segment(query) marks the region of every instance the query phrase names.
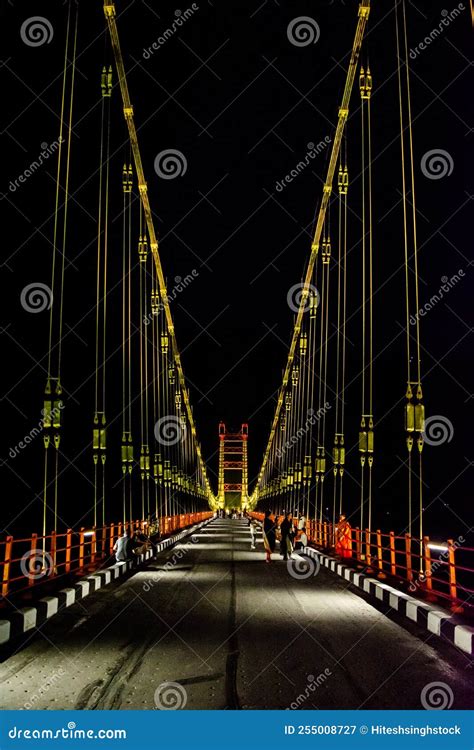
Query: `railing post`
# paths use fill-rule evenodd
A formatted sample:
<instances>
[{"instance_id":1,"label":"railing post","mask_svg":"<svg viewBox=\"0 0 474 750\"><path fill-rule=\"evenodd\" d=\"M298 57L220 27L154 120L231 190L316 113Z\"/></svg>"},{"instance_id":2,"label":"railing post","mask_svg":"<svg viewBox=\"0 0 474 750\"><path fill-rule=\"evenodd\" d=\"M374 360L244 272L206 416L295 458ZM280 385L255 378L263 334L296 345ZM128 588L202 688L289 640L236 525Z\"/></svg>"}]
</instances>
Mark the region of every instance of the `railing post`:
<instances>
[{"instance_id":1,"label":"railing post","mask_svg":"<svg viewBox=\"0 0 474 750\"><path fill-rule=\"evenodd\" d=\"M456 576L455 555L456 547L453 539L447 539L448 549L449 581L451 604L451 610L457 613L461 613L464 611L462 606L458 605L457 594L457 583Z\"/></svg>"},{"instance_id":2,"label":"railing post","mask_svg":"<svg viewBox=\"0 0 474 750\"><path fill-rule=\"evenodd\" d=\"M411 541L411 537L408 533L405 536L405 543L406 565L406 570L407 580L411 582L413 579L412 562Z\"/></svg>"},{"instance_id":3,"label":"railing post","mask_svg":"<svg viewBox=\"0 0 474 750\"><path fill-rule=\"evenodd\" d=\"M366 559L366 563L369 567L371 564L371 533L369 529L365 529L365 537Z\"/></svg>"},{"instance_id":4,"label":"railing post","mask_svg":"<svg viewBox=\"0 0 474 750\"><path fill-rule=\"evenodd\" d=\"M82 570L84 565L84 527L81 527L79 534L79 570Z\"/></svg>"},{"instance_id":5,"label":"railing post","mask_svg":"<svg viewBox=\"0 0 474 750\"><path fill-rule=\"evenodd\" d=\"M436 597L431 593L433 588L432 574L431 555L431 551L429 545L429 537L425 536L423 539L423 548L424 554L423 554L425 574L426 588L428 595L427 599L435 599Z\"/></svg>"},{"instance_id":6,"label":"railing post","mask_svg":"<svg viewBox=\"0 0 474 750\"><path fill-rule=\"evenodd\" d=\"M35 582L35 576L31 574L31 566L34 565L34 561L36 557L37 547L37 534L33 533L31 537L30 555L28 577L28 586L33 586ZM43 563L46 555L46 549L44 548L43 559ZM44 537L43 541L44 545L46 543L46 539Z\"/></svg>"},{"instance_id":7,"label":"railing post","mask_svg":"<svg viewBox=\"0 0 474 750\"><path fill-rule=\"evenodd\" d=\"M384 578L387 576L383 570L383 560L382 539L381 530L377 529L376 533L377 545L377 563L379 572L378 575L379 578Z\"/></svg>"},{"instance_id":8,"label":"railing post","mask_svg":"<svg viewBox=\"0 0 474 750\"><path fill-rule=\"evenodd\" d=\"M390 531L390 554L391 574L396 577L396 563L395 540L395 535L393 531Z\"/></svg>"},{"instance_id":9,"label":"railing post","mask_svg":"<svg viewBox=\"0 0 474 750\"><path fill-rule=\"evenodd\" d=\"M52 563L52 569L49 575L53 576L57 574L57 538L56 531L53 530L51 534L51 543L50 552Z\"/></svg>"},{"instance_id":10,"label":"railing post","mask_svg":"<svg viewBox=\"0 0 474 750\"><path fill-rule=\"evenodd\" d=\"M456 572L455 565L455 549L454 544L452 539L448 539L448 556L449 573L450 595L451 599L453 600L457 599Z\"/></svg>"},{"instance_id":11,"label":"railing post","mask_svg":"<svg viewBox=\"0 0 474 750\"><path fill-rule=\"evenodd\" d=\"M66 539L65 562L65 573L69 573L71 568L71 559L72 537L72 530L68 528L66 535Z\"/></svg>"},{"instance_id":12,"label":"railing post","mask_svg":"<svg viewBox=\"0 0 474 750\"><path fill-rule=\"evenodd\" d=\"M3 567L2 582L2 596L6 597L9 592L9 588L10 566L12 554L13 540L13 536L7 536L5 543L5 550Z\"/></svg>"},{"instance_id":13,"label":"railing post","mask_svg":"<svg viewBox=\"0 0 474 750\"><path fill-rule=\"evenodd\" d=\"M360 561L361 559L362 544L360 528L356 526L355 530L356 542L356 559Z\"/></svg>"},{"instance_id":14,"label":"railing post","mask_svg":"<svg viewBox=\"0 0 474 750\"><path fill-rule=\"evenodd\" d=\"M109 553L111 556L113 552L114 542L114 523L111 523L109 529Z\"/></svg>"},{"instance_id":15,"label":"railing post","mask_svg":"<svg viewBox=\"0 0 474 750\"><path fill-rule=\"evenodd\" d=\"M94 526L92 527L91 546L91 553L90 551L91 564L94 564L96 559L97 546L96 533L96 527Z\"/></svg>"}]
</instances>

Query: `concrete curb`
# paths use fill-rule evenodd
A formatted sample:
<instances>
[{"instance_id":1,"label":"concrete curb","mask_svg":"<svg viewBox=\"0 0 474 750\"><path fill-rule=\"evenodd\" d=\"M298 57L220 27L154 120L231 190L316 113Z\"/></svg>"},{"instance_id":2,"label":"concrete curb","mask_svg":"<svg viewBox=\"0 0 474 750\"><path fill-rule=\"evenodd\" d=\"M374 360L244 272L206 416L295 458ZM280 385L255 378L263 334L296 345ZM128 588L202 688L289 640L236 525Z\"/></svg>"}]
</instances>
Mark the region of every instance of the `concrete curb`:
<instances>
[{"instance_id":1,"label":"concrete curb","mask_svg":"<svg viewBox=\"0 0 474 750\"><path fill-rule=\"evenodd\" d=\"M448 640L467 654L474 655L474 628L467 625L459 624L459 620L448 611L435 604L431 604L413 597L367 574L359 573L335 558L326 555L312 547L306 547L300 552L315 559L319 559L320 564L377 599L386 604L427 631Z\"/></svg>"},{"instance_id":2,"label":"concrete curb","mask_svg":"<svg viewBox=\"0 0 474 750\"><path fill-rule=\"evenodd\" d=\"M8 641L41 625L47 620L59 612L79 601L133 569L156 556L185 537L193 533L213 519L208 519L174 535L157 544L157 549L155 555L151 549L131 561L118 563L97 571L79 580L71 587L61 589L54 595L44 597L31 606L20 608L6 619L0 619L0 645L4 645Z\"/></svg>"}]
</instances>

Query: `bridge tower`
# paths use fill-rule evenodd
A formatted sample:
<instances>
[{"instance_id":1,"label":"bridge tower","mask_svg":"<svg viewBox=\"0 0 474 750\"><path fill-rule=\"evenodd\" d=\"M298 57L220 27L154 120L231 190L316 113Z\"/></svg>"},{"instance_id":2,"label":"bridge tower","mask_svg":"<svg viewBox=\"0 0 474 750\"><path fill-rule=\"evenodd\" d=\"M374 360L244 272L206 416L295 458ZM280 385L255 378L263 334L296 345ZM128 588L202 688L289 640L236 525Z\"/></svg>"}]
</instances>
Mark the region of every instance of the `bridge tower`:
<instances>
[{"instance_id":1,"label":"bridge tower","mask_svg":"<svg viewBox=\"0 0 474 750\"><path fill-rule=\"evenodd\" d=\"M248 506L248 455L247 451L248 437L248 424L242 424L240 432L236 433L227 432L225 422L219 422L219 461L218 484L218 500L220 508L229 507L238 507L244 509Z\"/></svg>"}]
</instances>

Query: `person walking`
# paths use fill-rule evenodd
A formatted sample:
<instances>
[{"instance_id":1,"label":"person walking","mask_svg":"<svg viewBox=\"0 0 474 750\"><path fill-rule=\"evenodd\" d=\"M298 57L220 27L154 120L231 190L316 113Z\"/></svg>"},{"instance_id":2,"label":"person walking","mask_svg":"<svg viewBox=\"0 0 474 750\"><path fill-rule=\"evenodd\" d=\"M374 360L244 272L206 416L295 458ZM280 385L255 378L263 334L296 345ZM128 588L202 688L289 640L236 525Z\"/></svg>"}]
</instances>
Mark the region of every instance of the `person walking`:
<instances>
[{"instance_id":1,"label":"person walking","mask_svg":"<svg viewBox=\"0 0 474 750\"><path fill-rule=\"evenodd\" d=\"M255 549L256 547L256 540L258 528L256 520L253 518L251 518L249 523L251 540L251 549Z\"/></svg>"},{"instance_id":2,"label":"person walking","mask_svg":"<svg viewBox=\"0 0 474 750\"><path fill-rule=\"evenodd\" d=\"M290 558L293 550L293 545L292 543L294 535L292 513L287 513L280 525L281 540L280 543L280 550L284 560L288 560L288 554Z\"/></svg>"},{"instance_id":3,"label":"person walking","mask_svg":"<svg viewBox=\"0 0 474 750\"><path fill-rule=\"evenodd\" d=\"M273 520L271 518L271 510L266 510L263 525L263 538L266 555L266 562L269 563L271 562L271 555L275 550L275 528Z\"/></svg>"}]
</instances>

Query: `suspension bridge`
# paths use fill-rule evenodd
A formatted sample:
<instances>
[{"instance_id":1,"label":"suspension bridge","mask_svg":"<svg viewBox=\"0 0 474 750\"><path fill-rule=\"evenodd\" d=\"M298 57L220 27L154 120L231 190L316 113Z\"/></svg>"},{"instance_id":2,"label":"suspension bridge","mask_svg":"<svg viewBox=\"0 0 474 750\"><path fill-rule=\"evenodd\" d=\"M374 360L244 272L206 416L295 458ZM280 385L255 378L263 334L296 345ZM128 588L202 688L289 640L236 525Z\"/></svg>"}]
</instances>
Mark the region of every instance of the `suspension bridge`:
<instances>
[{"instance_id":1,"label":"suspension bridge","mask_svg":"<svg viewBox=\"0 0 474 750\"><path fill-rule=\"evenodd\" d=\"M140 124L133 105L142 94L130 87L120 40L120 11L112 0L103 4L108 39L99 73L100 129L94 134L97 164L93 277L94 348L93 403L80 415L90 434L87 451L91 491L79 523L70 528L63 520L68 501L62 487L66 463L62 445L68 440L68 378L75 365L63 352L67 326L68 256L75 231L69 219L79 147L74 138L74 102L84 9L68 4L57 146L50 283L25 294L24 304L48 310L48 349L41 420L42 480L40 525L17 534L12 528L0 540L2 679L3 707L23 707L25 685L29 686L28 708L418 708L426 699L426 684L443 684L443 700L460 708L468 707L473 697L466 668L473 651L472 603L474 571L472 537L447 529L443 540L426 526L423 463L427 431L424 401L420 287L409 34L405 1L394 3L397 67L394 90L400 146L400 260L404 264L405 380L400 383L400 429L405 444L405 493L396 501L405 522L397 529L381 527L372 471L380 457L377 405L374 266L383 252L374 237L373 77L365 42L371 11L370 0L361 0L353 19L355 32L346 70L340 71L341 89L305 272L290 290L288 300L294 324L263 457L255 477L251 475L252 423L215 425L217 477L204 458L172 313L172 294L167 282L139 139ZM355 172L361 223L357 279L348 264L352 181ZM348 355L346 325L355 315L360 323L356 358ZM125 534L139 545L129 560L115 561L116 544ZM357 116L358 143L354 143L348 125L353 108ZM111 257L120 257L121 276L111 274ZM120 358L120 378L110 366L111 356ZM256 521L256 545L251 545L250 520ZM290 538L288 563L278 554ZM265 548L270 548L271 566L263 565ZM110 217L120 201L119 224ZM179 293L192 279L178 279ZM163 170L180 168L175 161L161 166Z\"/></svg>"}]
</instances>

